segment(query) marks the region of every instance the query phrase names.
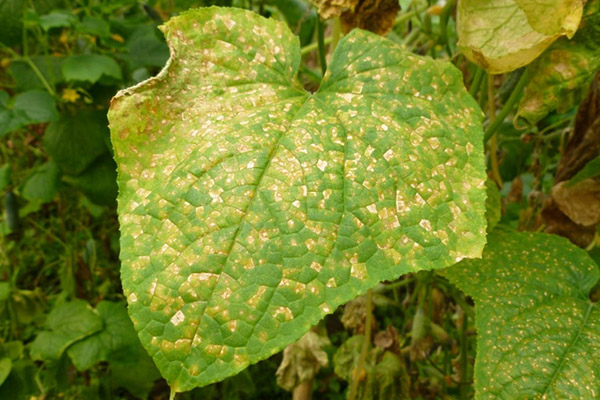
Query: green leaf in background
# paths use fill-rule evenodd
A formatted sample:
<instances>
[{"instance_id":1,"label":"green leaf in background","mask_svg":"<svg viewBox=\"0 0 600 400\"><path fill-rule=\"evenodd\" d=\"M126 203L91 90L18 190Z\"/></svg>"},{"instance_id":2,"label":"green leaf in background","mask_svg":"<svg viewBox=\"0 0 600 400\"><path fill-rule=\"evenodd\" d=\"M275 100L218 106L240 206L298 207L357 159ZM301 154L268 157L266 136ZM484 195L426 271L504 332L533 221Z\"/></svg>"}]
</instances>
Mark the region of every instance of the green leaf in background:
<instances>
[{"instance_id":1,"label":"green leaf in background","mask_svg":"<svg viewBox=\"0 0 600 400\"><path fill-rule=\"evenodd\" d=\"M556 42L528 67L526 72L530 79L524 90L524 95L520 102L517 114L517 118L522 118L531 124L535 124L543 118L550 112L558 108L563 110L579 103L585 94L589 85L600 68L600 0L591 0L586 4L585 11L581 26L571 41L563 38Z\"/></svg>"},{"instance_id":2,"label":"green leaf in background","mask_svg":"<svg viewBox=\"0 0 600 400\"><path fill-rule=\"evenodd\" d=\"M108 152L105 139L109 135L105 113L100 111L81 110L74 114L66 112L60 115L60 119L48 125L43 138L43 146L54 162L56 162L63 171L69 174L76 175L82 172L100 156Z\"/></svg>"},{"instance_id":3,"label":"green leaf in background","mask_svg":"<svg viewBox=\"0 0 600 400\"><path fill-rule=\"evenodd\" d=\"M26 61L15 60L9 67L9 72L16 82L16 89L23 91L38 89L45 89L44 85L36 73ZM47 81L51 83L58 83L63 81L62 70L63 57L49 56L30 56L31 62L44 78Z\"/></svg>"},{"instance_id":4,"label":"green leaf in background","mask_svg":"<svg viewBox=\"0 0 600 400\"><path fill-rule=\"evenodd\" d=\"M62 69L63 76L68 81L87 81L91 83L95 83L100 80L103 76L110 77L118 80L122 79L121 69L117 63L113 58L104 55L96 54L83 54L68 57L64 62Z\"/></svg>"},{"instance_id":5,"label":"green leaf in background","mask_svg":"<svg viewBox=\"0 0 600 400\"><path fill-rule=\"evenodd\" d=\"M13 112L23 115L22 125L37 123L50 122L56 120L58 117L58 112L56 106L56 99L46 91L33 90L18 94L14 100Z\"/></svg>"},{"instance_id":6,"label":"green leaf in background","mask_svg":"<svg viewBox=\"0 0 600 400\"><path fill-rule=\"evenodd\" d=\"M1 43L7 46L13 46L19 44L22 39L22 22L21 20L23 12L27 4L27 0L0 0L0 43Z\"/></svg>"},{"instance_id":7,"label":"green leaf in background","mask_svg":"<svg viewBox=\"0 0 600 400\"><path fill-rule=\"evenodd\" d=\"M93 17L84 17L81 22L77 27L80 32L85 33L103 38L108 38L110 35L110 27L108 22L102 19Z\"/></svg>"},{"instance_id":8,"label":"green leaf in background","mask_svg":"<svg viewBox=\"0 0 600 400\"><path fill-rule=\"evenodd\" d=\"M291 30L298 33L301 45L307 45L312 41L317 19L317 14L315 10L310 9L310 5L306 2L302 0L277 0L275 1L271 1L284 16Z\"/></svg>"},{"instance_id":9,"label":"green leaf in background","mask_svg":"<svg viewBox=\"0 0 600 400\"><path fill-rule=\"evenodd\" d=\"M3 358L1 359L0 360L0 385L2 385L10 373L10 372L12 368L12 360L9 358Z\"/></svg>"},{"instance_id":10,"label":"green leaf in background","mask_svg":"<svg viewBox=\"0 0 600 400\"><path fill-rule=\"evenodd\" d=\"M465 257L478 257L485 242L485 180L480 109L463 88L461 73L450 64L411 54L389 40L358 29L340 40L318 93L309 94L300 87L296 75L301 58L299 42L286 25L243 10L214 8L193 10L169 21L163 28L175 56L159 76L114 97L109 116L119 173L122 279L130 313L142 342L175 392L219 381L278 351L301 336L322 317L382 280L393 279L407 272L445 267Z\"/></svg>"},{"instance_id":11,"label":"green leaf in background","mask_svg":"<svg viewBox=\"0 0 600 400\"><path fill-rule=\"evenodd\" d=\"M118 188L116 178L116 164L110 154L105 154L95 161L79 175L69 178L93 203L100 205L115 205L116 201Z\"/></svg>"},{"instance_id":12,"label":"green leaf in background","mask_svg":"<svg viewBox=\"0 0 600 400\"><path fill-rule=\"evenodd\" d=\"M467 58L483 67L490 73L496 74L508 72L528 64L543 52L556 39L564 35L570 38L575 34L583 13L583 0L544 0L540 1L530 0L461 0L458 4L457 31L459 38L458 45Z\"/></svg>"},{"instance_id":13,"label":"green leaf in background","mask_svg":"<svg viewBox=\"0 0 600 400\"><path fill-rule=\"evenodd\" d=\"M39 333L33 342L30 351L33 359L44 360L55 360L59 358L68 347L76 342L103 330L103 321L99 313L92 309L87 302L80 300L76 300L58 306L51 311L46 322L46 330Z\"/></svg>"},{"instance_id":14,"label":"green leaf in background","mask_svg":"<svg viewBox=\"0 0 600 400\"><path fill-rule=\"evenodd\" d=\"M135 359L135 351L142 351L139 340L135 331L124 304L105 301L101 301L95 309L103 320L103 328L98 332L79 341L68 348L67 352L76 368L81 371L88 369L101 361L110 361L113 354L121 352L126 356L130 356Z\"/></svg>"},{"instance_id":15,"label":"green leaf in background","mask_svg":"<svg viewBox=\"0 0 600 400\"><path fill-rule=\"evenodd\" d=\"M600 156L591 160L580 170L571 178L567 184L567 188L573 186L587 179L596 177L596 176L600 175Z\"/></svg>"},{"instance_id":16,"label":"green leaf in background","mask_svg":"<svg viewBox=\"0 0 600 400\"><path fill-rule=\"evenodd\" d=\"M128 355L127 360L121 359L111 359L110 364L110 378L111 384L115 387L124 387L131 393L142 399L146 399L154 385L154 381L160 378L161 376L152 359L144 349L142 349L138 338L138 342L141 351L136 352Z\"/></svg>"},{"instance_id":17,"label":"green leaf in background","mask_svg":"<svg viewBox=\"0 0 600 400\"><path fill-rule=\"evenodd\" d=\"M71 12L66 10L55 10L50 13L46 15L40 16L40 25L46 32L53 28L66 27L70 27L77 21L77 17Z\"/></svg>"},{"instance_id":18,"label":"green leaf in background","mask_svg":"<svg viewBox=\"0 0 600 400\"><path fill-rule=\"evenodd\" d=\"M60 171L57 165L54 162L50 161L36 168L26 179L23 185L21 192L21 196L30 201L39 201L42 203L50 202L56 195L60 177Z\"/></svg>"},{"instance_id":19,"label":"green leaf in background","mask_svg":"<svg viewBox=\"0 0 600 400\"><path fill-rule=\"evenodd\" d=\"M585 251L572 244L565 238L544 234L520 233L515 231L497 229L488 236L488 243L481 260L466 260L444 271L444 276L473 298L476 304L477 354L475 369L476 399L514 399L519 398L538 399L597 399L600 392L600 383L595 372L600 370L600 311L597 305L589 300L589 293L600 277L599 269Z\"/></svg>"},{"instance_id":20,"label":"green leaf in background","mask_svg":"<svg viewBox=\"0 0 600 400\"><path fill-rule=\"evenodd\" d=\"M169 57L169 50L167 44L156 35L160 33L155 26L139 26L127 41L129 52L126 57L131 64L133 70L144 66L151 67L163 67Z\"/></svg>"}]
</instances>

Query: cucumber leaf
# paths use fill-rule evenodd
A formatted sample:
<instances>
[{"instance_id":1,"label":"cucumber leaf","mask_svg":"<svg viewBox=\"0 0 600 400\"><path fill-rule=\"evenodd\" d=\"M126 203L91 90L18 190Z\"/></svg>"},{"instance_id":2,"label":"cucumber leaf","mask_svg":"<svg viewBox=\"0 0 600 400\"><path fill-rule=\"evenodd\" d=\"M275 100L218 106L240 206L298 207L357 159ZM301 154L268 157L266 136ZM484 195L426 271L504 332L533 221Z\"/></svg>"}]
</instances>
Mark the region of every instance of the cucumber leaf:
<instances>
[{"instance_id":1,"label":"cucumber leaf","mask_svg":"<svg viewBox=\"0 0 600 400\"><path fill-rule=\"evenodd\" d=\"M223 379L293 343L326 314L385 279L394 279L407 272L446 267L465 257L478 257L485 242L485 178L480 109L464 88L460 72L449 63L412 55L391 41L358 29L341 39L318 91L310 94L301 87L296 76L301 60L299 42L284 23L265 19L248 11L213 7L190 11L172 19L163 28L173 56L159 76L121 92L112 101L109 118L118 172L123 287L129 302L129 311L142 342L173 389L180 392Z\"/></svg>"},{"instance_id":2,"label":"cucumber leaf","mask_svg":"<svg viewBox=\"0 0 600 400\"><path fill-rule=\"evenodd\" d=\"M589 299L590 291L600 278L600 271L588 254L562 237L544 234L520 233L506 229L497 229L488 236L488 243L480 260L466 260L444 271L449 280L474 299L476 307L477 355L474 374L477 399L535 398L544 399L596 399L600 390L597 373L600 369L600 308Z\"/></svg>"}]
</instances>

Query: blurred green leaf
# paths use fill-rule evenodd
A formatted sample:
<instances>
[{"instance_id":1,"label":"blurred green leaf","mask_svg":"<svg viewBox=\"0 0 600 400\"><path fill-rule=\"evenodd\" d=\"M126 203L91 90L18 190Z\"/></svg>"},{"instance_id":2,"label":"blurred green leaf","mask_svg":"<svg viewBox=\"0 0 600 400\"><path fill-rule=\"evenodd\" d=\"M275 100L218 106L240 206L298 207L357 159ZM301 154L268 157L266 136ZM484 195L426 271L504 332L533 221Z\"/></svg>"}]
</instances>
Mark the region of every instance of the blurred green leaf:
<instances>
[{"instance_id":1,"label":"blurred green leaf","mask_svg":"<svg viewBox=\"0 0 600 400\"><path fill-rule=\"evenodd\" d=\"M22 24L21 19L23 11L27 4L27 0L0 0L0 42L5 45L9 46L13 46L21 42L22 36Z\"/></svg>"},{"instance_id":2,"label":"blurred green leaf","mask_svg":"<svg viewBox=\"0 0 600 400\"><path fill-rule=\"evenodd\" d=\"M111 155L107 154L98 159L94 162L80 174L71 179L86 196L96 204L109 206L116 204L117 193L118 189L117 184L116 164Z\"/></svg>"},{"instance_id":3,"label":"blurred green leaf","mask_svg":"<svg viewBox=\"0 0 600 400\"><path fill-rule=\"evenodd\" d=\"M46 15L40 16L40 25L46 32L53 28L64 27L70 27L77 21L77 17L71 12L67 10L55 10L50 13Z\"/></svg>"},{"instance_id":4,"label":"blurred green leaf","mask_svg":"<svg viewBox=\"0 0 600 400\"><path fill-rule=\"evenodd\" d=\"M15 60L9 67L9 72L16 82L16 89L23 91L37 89L44 89L44 85L38 76L27 62L20 60ZM55 84L64 81L61 68L64 61L63 57L49 56L31 56L30 60L42 75L48 82Z\"/></svg>"},{"instance_id":5,"label":"blurred green leaf","mask_svg":"<svg viewBox=\"0 0 600 400\"><path fill-rule=\"evenodd\" d=\"M67 352L76 368L81 371L88 369L100 361L110 361L112 356L117 355L118 359L123 359L127 360L130 357L135 356L136 352L143 351L135 330L129 317L124 303L118 303L103 301L97 305L96 310L103 321L103 329L92 335L75 343L68 348Z\"/></svg>"},{"instance_id":6,"label":"blurred green leaf","mask_svg":"<svg viewBox=\"0 0 600 400\"><path fill-rule=\"evenodd\" d=\"M148 398L148 395L154 385L154 381L162 377L161 376L152 359L142 348L140 351L129 356L127 360L111 360L110 365L110 379L112 384L116 387L124 387L131 393L143 399Z\"/></svg>"},{"instance_id":7,"label":"blurred green leaf","mask_svg":"<svg viewBox=\"0 0 600 400\"><path fill-rule=\"evenodd\" d=\"M58 112L56 106L56 99L46 91L32 90L17 95L14 100L13 112L24 114L25 120L21 123L29 124L55 121L58 117Z\"/></svg>"},{"instance_id":8,"label":"blurred green leaf","mask_svg":"<svg viewBox=\"0 0 600 400\"><path fill-rule=\"evenodd\" d=\"M50 161L35 169L24 182L21 192L22 197L30 201L39 201L43 203L50 202L56 196L60 175L60 171L57 165L54 162Z\"/></svg>"},{"instance_id":9,"label":"blurred green leaf","mask_svg":"<svg viewBox=\"0 0 600 400\"><path fill-rule=\"evenodd\" d=\"M94 54L84 54L67 57L62 67L64 78L68 81L86 81L91 83L95 83L100 80L103 76L110 77L118 80L122 79L121 69L117 63L113 58L104 55Z\"/></svg>"},{"instance_id":10,"label":"blurred green leaf","mask_svg":"<svg viewBox=\"0 0 600 400\"><path fill-rule=\"evenodd\" d=\"M106 145L106 139L109 135L105 113L101 111L80 110L76 113L62 113L59 120L49 124L43 138L43 145L47 152L64 172L74 175L81 173L95 160L100 156L108 152Z\"/></svg>"},{"instance_id":11,"label":"blurred green leaf","mask_svg":"<svg viewBox=\"0 0 600 400\"><path fill-rule=\"evenodd\" d=\"M80 32L85 33L103 38L108 38L110 35L110 26L105 20L98 18L85 16L77 28Z\"/></svg>"},{"instance_id":12,"label":"blurred green leaf","mask_svg":"<svg viewBox=\"0 0 600 400\"><path fill-rule=\"evenodd\" d=\"M2 385L0 385L0 399L15 400L32 400L31 396L39 393L39 390L36 384L37 367L31 360L18 360L13 362L10 373Z\"/></svg>"},{"instance_id":13,"label":"blurred green leaf","mask_svg":"<svg viewBox=\"0 0 600 400\"><path fill-rule=\"evenodd\" d=\"M90 307L88 303L82 300L76 300L58 306L49 313L45 326L46 330L40 332L33 342L30 350L32 358L36 360L57 360L68 347L76 342L94 334L102 330L104 322L101 316Z\"/></svg>"},{"instance_id":14,"label":"blurred green leaf","mask_svg":"<svg viewBox=\"0 0 600 400\"><path fill-rule=\"evenodd\" d=\"M128 61L132 64L132 69L137 69L140 67L163 67L169 57L169 49L163 38L159 37L160 33L156 27L152 26L139 26L129 39L127 43L129 50L127 57Z\"/></svg>"},{"instance_id":15,"label":"blurred green leaf","mask_svg":"<svg viewBox=\"0 0 600 400\"><path fill-rule=\"evenodd\" d=\"M4 358L0 359L0 385L2 385L8 376L12 368L12 360L9 358Z\"/></svg>"},{"instance_id":16,"label":"blurred green leaf","mask_svg":"<svg viewBox=\"0 0 600 400\"><path fill-rule=\"evenodd\" d=\"M501 198L500 193L496 184L492 180L488 179L486 182L486 219L488 224L487 228L487 232L490 232L497 224L501 218Z\"/></svg>"}]
</instances>

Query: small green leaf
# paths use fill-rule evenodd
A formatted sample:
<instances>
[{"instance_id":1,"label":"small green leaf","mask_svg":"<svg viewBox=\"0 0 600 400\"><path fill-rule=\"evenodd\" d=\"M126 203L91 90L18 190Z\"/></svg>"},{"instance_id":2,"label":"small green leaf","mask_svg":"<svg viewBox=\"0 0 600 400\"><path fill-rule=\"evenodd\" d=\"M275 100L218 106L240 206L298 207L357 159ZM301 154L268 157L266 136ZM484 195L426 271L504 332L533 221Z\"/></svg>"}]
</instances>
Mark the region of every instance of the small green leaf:
<instances>
[{"instance_id":1,"label":"small green leaf","mask_svg":"<svg viewBox=\"0 0 600 400\"><path fill-rule=\"evenodd\" d=\"M24 198L30 201L39 201L43 203L50 202L56 196L60 175L60 171L58 167L54 162L50 161L36 168L28 178L24 182L21 194Z\"/></svg>"},{"instance_id":2,"label":"small green leaf","mask_svg":"<svg viewBox=\"0 0 600 400\"><path fill-rule=\"evenodd\" d=\"M91 17L84 17L80 24L78 24L78 30L81 32L97 36L101 38L108 38L110 35L110 27L108 22L102 19Z\"/></svg>"},{"instance_id":3,"label":"small green leaf","mask_svg":"<svg viewBox=\"0 0 600 400\"><path fill-rule=\"evenodd\" d=\"M102 76L110 77L118 80L122 79L121 69L114 59L107 56L96 54L84 54L71 56L66 59L62 67L62 72L66 81L87 81L91 83L96 83Z\"/></svg>"},{"instance_id":4,"label":"small green leaf","mask_svg":"<svg viewBox=\"0 0 600 400\"><path fill-rule=\"evenodd\" d=\"M46 32L53 28L66 27L70 27L77 21L77 17L69 11L65 10L55 10L48 14L40 17L40 25Z\"/></svg>"},{"instance_id":5,"label":"small green leaf","mask_svg":"<svg viewBox=\"0 0 600 400\"><path fill-rule=\"evenodd\" d=\"M121 353L135 358L136 351L142 351L138 338L124 304L102 301L97 305L96 310L103 321L103 329L100 331L79 341L68 348L67 352L76 368L81 371L88 369L100 361L110 361L112 355Z\"/></svg>"},{"instance_id":6,"label":"small green leaf","mask_svg":"<svg viewBox=\"0 0 600 400\"><path fill-rule=\"evenodd\" d=\"M31 354L33 359L40 360L57 360L68 347L74 343L96 333L103 329L103 321L100 315L90 307L87 302L80 300L76 300L58 306L49 314L46 323L46 330L38 334L31 347Z\"/></svg>"},{"instance_id":7,"label":"small green leaf","mask_svg":"<svg viewBox=\"0 0 600 400\"><path fill-rule=\"evenodd\" d=\"M600 155L590 161L579 171L571 178L567 184L568 187L571 187L587 179L596 177L596 176L600 175Z\"/></svg>"},{"instance_id":8,"label":"small green leaf","mask_svg":"<svg viewBox=\"0 0 600 400\"><path fill-rule=\"evenodd\" d=\"M406 272L445 267L462 258L479 256L485 240L485 180L480 109L464 89L460 72L449 63L413 55L391 41L358 29L340 40L318 92L311 94L301 89L296 75L301 60L299 42L285 24L239 9L208 8L191 11L169 21L164 28L174 56L159 76L120 93L113 99L109 116L118 169L122 278L131 316L143 343L174 390L182 391L223 379L276 352L296 340L325 315L385 279L395 279Z\"/></svg>"},{"instance_id":9,"label":"small green leaf","mask_svg":"<svg viewBox=\"0 0 600 400\"><path fill-rule=\"evenodd\" d=\"M16 83L16 89L23 91L38 89L45 89L44 84L34 69L25 61L15 60L9 65L9 71ZM34 66L47 82L51 83L58 83L64 80L62 73L62 64L65 58L54 56L45 55L41 56L31 56L30 59Z\"/></svg>"},{"instance_id":10,"label":"small green leaf","mask_svg":"<svg viewBox=\"0 0 600 400\"><path fill-rule=\"evenodd\" d=\"M586 4L585 11L581 26L571 41L564 38L557 41L526 69L531 78L525 89L518 108L517 117L525 119L531 124L535 124L555 109L564 110L579 103L587 91L587 88L600 68L600 0L591 0Z\"/></svg>"},{"instance_id":11,"label":"small green leaf","mask_svg":"<svg viewBox=\"0 0 600 400\"><path fill-rule=\"evenodd\" d=\"M474 299L476 305L477 353L475 368L475 389L477 399L513 399L517 398L540 399L596 399L600 390L600 383L595 372L600 369L600 308L587 297L600 276L600 271L585 251L575 246L564 238L545 234L521 233L509 230L497 229L488 236L488 243L481 260L466 260L444 271L444 275Z\"/></svg>"},{"instance_id":12,"label":"small green leaf","mask_svg":"<svg viewBox=\"0 0 600 400\"><path fill-rule=\"evenodd\" d=\"M19 44L22 39L22 15L24 10L27 5L27 0L0 0L0 43L10 47Z\"/></svg>"},{"instance_id":13,"label":"small green leaf","mask_svg":"<svg viewBox=\"0 0 600 400\"><path fill-rule=\"evenodd\" d=\"M457 30L459 37L458 45L466 56L472 61L479 64L489 72L495 74L509 72L530 63L558 38L565 35L570 38L575 34L583 13L583 0L544 0L540 1L526 0L461 0L458 4Z\"/></svg>"},{"instance_id":14,"label":"small green leaf","mask_svg":"<svg viewBox=\"0 0 600 400\"><path fill-rule=\"evenodd\" d=\"M103 111L88 111L80 110L76 114L62 113L59 120L49 124L43 138L43 147L64 172L75 175L82 172L100 156L108 152L105 139L109 136L106 118Z\"/></svg>"},{"instance_id":15,"label":"small green leaf","mask_svg":"<svg viewBox=\"0 0 600 400\"><path fill-rule=\"evenodd\" d=\"M0 385L2 385L10 373L10 372L12 368L12 360L9 358L3 358L1 359L0 360Z\"/></svg>"}]
</instances>

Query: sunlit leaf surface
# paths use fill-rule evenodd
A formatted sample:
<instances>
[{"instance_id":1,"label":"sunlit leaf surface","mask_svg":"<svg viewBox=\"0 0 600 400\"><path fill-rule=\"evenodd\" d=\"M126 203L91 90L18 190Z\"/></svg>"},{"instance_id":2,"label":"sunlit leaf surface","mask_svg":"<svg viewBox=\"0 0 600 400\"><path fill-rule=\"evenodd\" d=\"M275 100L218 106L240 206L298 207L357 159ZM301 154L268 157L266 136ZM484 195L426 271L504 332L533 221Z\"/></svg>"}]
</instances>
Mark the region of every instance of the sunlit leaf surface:
<instances>
[{"instance_id":1,"label":"sunlit leaf surface","mask_svg":"<svg viewBox=\"0 0 600 400\"><path fill-rule=\"evenodd\" d=\"M588 299L589 293L600 277L598 267L585 251L573 245L566 239L554 235L523 233L497 229L488 236L488 243L481 260L465 260L443 272L449 279L474 299L476 305L477 353L475 368L476 399L597 399L600 392L600 370L600 309Z\"/></svg>"},{"instance_id":2,"label":"sunlit leaf surface","mask_svg":"<svg viewBox=\"0 0 600 400\"><path fill-rule=\"evenodd\" d=\"M412 271L445 267L465 257L479 257L485 241L485 180L480 109L463 88L461 73L450 64L408 54L391 41L358 29L340 40L320 89L314 95L303 90L295 77L301 60L298 40L284 24L241 10L209 8L189 12L168 22L163 28L173 53L169 65L159 76L114 97L109 116L119 173L122 277L132 319L143 343L172 387L179 392L223 379L276 352L297 339L327 313L381 281Z\"/></svg>"},{"instance_id":3,"label":"sunlit leaf surface","mask_svg":"<svg viewBox=\"0 0 600 400\"><path fill-rule=\"evenodd\" d=\"M544 51L550 44L563 35L571 38L577 29L583 13L584 0L461 0L458 4L457 29L459 37L459 47L470 60L479 64L489 72L494 74L508 72L528 64Z\"/></svg>"}]
</instances>

